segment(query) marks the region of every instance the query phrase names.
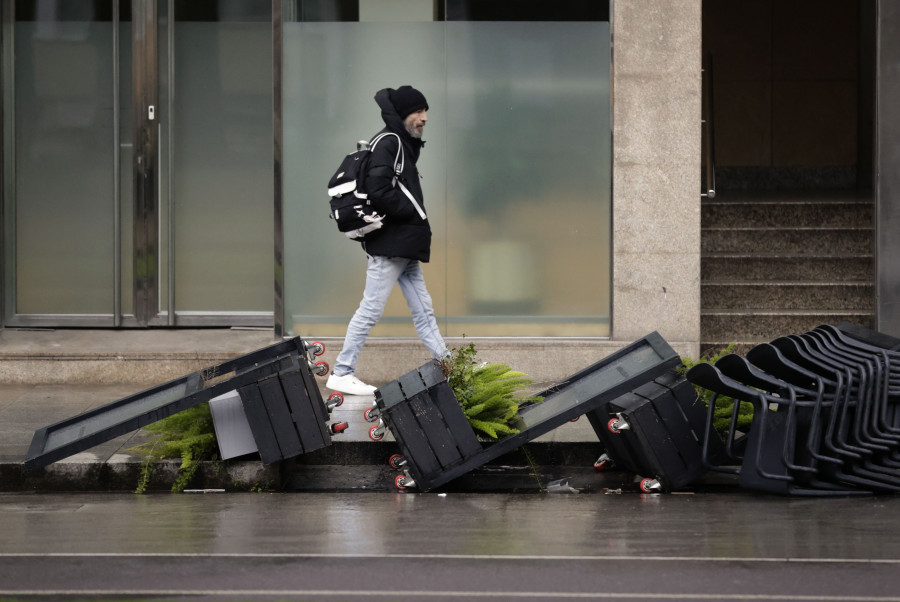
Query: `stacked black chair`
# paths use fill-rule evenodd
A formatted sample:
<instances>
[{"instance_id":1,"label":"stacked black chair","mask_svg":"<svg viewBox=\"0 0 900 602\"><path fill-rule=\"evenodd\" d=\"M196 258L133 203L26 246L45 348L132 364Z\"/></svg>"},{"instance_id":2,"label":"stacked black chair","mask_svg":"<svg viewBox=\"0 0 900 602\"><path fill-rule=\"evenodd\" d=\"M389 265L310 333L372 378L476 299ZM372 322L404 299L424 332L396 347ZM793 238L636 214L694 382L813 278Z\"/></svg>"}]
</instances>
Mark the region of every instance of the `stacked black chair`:
<instances>
[{"instance_id":1,"label":"stacked black chair","mask_svg":"<svg viewBox=\"0 0 900 602\"><path fill-rule=\"evenodd\" d=\"M846 323L839 326L823 325L803 334L786 336L755 346L744 356L730 353L713 364L697 364L686 373L689 381L712 392L707 418L711 425L717 399L732 398L731 419L722 436L710 428L705 430L702 458L706 470L737 474L740 486L779 494L813 496L858 495L900 492L900 340ZM753 405L753 419L743 433L736 423L741 402ZM723 461L720 451L723 443L726 451ZM709 450L716 448L715 461Z\"/></svg>"}]
</instances>

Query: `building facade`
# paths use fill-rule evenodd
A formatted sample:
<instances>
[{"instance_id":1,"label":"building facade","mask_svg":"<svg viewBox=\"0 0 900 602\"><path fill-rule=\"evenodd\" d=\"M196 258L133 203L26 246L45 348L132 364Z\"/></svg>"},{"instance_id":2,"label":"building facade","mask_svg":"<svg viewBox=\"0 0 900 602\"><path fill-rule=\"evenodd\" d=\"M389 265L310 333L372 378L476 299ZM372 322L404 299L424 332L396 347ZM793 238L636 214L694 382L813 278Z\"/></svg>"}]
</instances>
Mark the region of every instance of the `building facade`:
<instances>
[{"instance_id":1,"label":"building facade","mask_svg":"<svg viewBox=\"0 0 900 602\"><path fill-rule=\"evenodd\" d=\"M853 4L853 46L859 51L854 78L836 87L808 86L767 115L749 100L767 76L772 91L783 78L740 70L740 60L754 54L721 32L742 19L715 0L592 1L392 0L18 0L2 4L3 164L2 322L5 327L179 328L239 326L271 328L276 336L340 337L361 293L366 259L356 244L342 239L327 217L325 183L342 157L383 126L372 97L378 88L412 84L425 92L431 106L420 168L434 237L433 258L425 270L442 330L454 341L466 336L538 377L552 379L656 330L683 354L697 356L701 341L701 217L704 168L702 61L705 47L731 58L717 62L717 141L732 183L753 175L751 168L825 168L827 173L854 173L853 189L870 188L877 212L876 258L889 256L894 185L880 168L899 137L880 95L889 93L892 50L881 41L896 19L884 2L750 2L776 40L780 23L815 15L842 40L849 30L838 27L844 5ZM854 124L813 144L838 150L815 165L776 165L783 143L747 143L760 129L747 123L775 123L779 107L798 101L819 107L837 96L853 106ZM369 344L390 352L400 365L416 364L421 357L402 297L397 292ZM877 324L888 332L896 323L891 263L882 261L872 279L879 286ZM853 147L840 146L853 131Z\"/></svg>"}]
</instances>

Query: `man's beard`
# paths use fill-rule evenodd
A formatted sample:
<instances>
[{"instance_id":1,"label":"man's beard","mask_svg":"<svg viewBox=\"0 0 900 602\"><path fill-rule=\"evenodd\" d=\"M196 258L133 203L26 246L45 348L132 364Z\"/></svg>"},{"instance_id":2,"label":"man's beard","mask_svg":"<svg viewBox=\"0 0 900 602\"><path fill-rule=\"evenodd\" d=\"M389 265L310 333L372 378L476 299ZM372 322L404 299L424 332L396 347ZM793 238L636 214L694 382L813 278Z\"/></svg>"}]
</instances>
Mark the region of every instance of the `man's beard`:
<instances>
[{"instance_id":1,"label":"man's beard","mask_svg":"<svg viewBox=\"0 0 900 602\"><path fill-rule=\"evenodd\" d=\"M417 139L421 139L422 135L422 131L417 129L414 122L406 123L406 129L412 138Z\"/></svg>"}]
</instances>

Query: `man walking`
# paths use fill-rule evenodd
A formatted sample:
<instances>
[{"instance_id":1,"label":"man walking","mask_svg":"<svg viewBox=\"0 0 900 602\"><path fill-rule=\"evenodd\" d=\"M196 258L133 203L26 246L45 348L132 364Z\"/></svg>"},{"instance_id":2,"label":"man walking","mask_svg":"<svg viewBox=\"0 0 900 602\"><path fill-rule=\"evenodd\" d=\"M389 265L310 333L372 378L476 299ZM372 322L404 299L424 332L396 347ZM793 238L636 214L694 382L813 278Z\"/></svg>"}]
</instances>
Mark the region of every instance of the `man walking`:
<instances>
[{"instance_id":1,"label":"man walking","mask_svg":"<svg viewBox=\"0 0 900 602\"><path fill-rule=\"evenodd\" d=\"M423 94L410 86L402 86L397 89L386 88L376 93L375 100L381 110L386 127L378 133L397 134L383 137L372 151L364 185L369 199L378 213L386 216L382 227L371 234L362 243L368 262L363 298L348 327L343 347L336 360L334 369L326 384L327 388L350 395L365 395L374 393L375 387L361 381L353 375L358 357L370 330L381 318L394 285L398 284L408 304L417 333L435 359L441 359L450 354L436 324L432 301L425 284L421 263L430 261L431 229L424 210L424 200L416 164L423 145L422 134L427 121L428 104ZM394 166L399 156L402 169L397 176Z\"/></svg>"}]
</instances>

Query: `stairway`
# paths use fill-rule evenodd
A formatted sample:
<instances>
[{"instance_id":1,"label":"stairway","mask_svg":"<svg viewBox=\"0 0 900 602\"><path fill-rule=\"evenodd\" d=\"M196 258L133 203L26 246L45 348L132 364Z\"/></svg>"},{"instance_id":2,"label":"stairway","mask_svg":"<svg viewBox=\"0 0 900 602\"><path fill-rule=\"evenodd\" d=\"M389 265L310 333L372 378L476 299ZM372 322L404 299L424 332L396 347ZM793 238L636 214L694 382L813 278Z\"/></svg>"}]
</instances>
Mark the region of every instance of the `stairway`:
<instances>
[{"instance_id":1,"label":"stairway","mask_svg":"<svg viewBox=\"0 0 900 602\"><path fill-rule=\"evenodd\" d=\"M704 199L701 209L701 351L704 355L736 342L736 352L742 352L755 344L788 334L804 332L820 324L847 321L874 328L875 297L874 282L874 203L870 195L849 191L827 191L749 192L725 191L713 200Z\"/></svg>"}]
</instances>

